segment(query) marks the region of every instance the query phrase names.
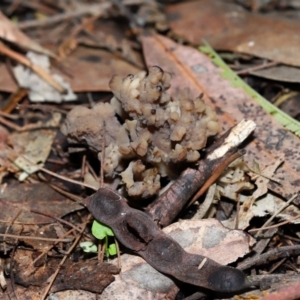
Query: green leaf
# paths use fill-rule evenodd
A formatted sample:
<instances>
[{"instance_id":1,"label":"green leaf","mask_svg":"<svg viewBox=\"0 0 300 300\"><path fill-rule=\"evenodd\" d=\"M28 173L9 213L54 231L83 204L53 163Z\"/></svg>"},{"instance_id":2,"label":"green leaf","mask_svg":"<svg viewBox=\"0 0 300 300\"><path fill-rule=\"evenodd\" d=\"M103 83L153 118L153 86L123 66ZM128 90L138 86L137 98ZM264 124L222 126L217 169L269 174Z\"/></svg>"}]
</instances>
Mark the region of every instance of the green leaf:
<instances>
[{"instance_id":1,"label":"green leaf","mask_svg":"<svg viewBox=\"0 0 300 300\"><path fill-rule=\"evenodd\" d=\"M117 248L115 243L111 244L110 243L109 249L108 247L107 251L109 255L107 255L108 256L110 255L111 256L117 255Z\"/></svg>"},{"instance_id":2,"label":"green leaf","mask_svg":"<svg viewBox=\"0 0 300 300\"><path fill-rule=\"evenodd\" d=\"M92 226L92 233L97 239L102 240L106 237L109 236L114 236L114 234L111 228L101 223L96 220L94 220Z\"/></svg>"},{"instance_id":3,"label":"green leaf","mask_svg":"<svg viewBox=\"0 0 300 300\"><path fill-rule=\"evenodd\" d=\"M202 41L204 42L204 46L199 47L199 50L203 53L207 54L215 64L222 69L221 76L226 79L230 81L231 85L235 87L239 87L243 88L246 93L248 94L270 114L283 126L298 136L300 136L300 123L285 113L268 101L254 90L248 85L236 74L232 70L212 48L206 41Z\"/></svg>"},{"instance_id":4,"label":"green leaf","mask_svg":"<svg viewBox=\"0 0 300 300\"><path fill-rule=\"evenodd\" d=\"M98 251L97 246L93 243L89 241L85 241L87 242L82 242L80 243L80 247L82 248L84 252L89 253L97 253Z\"/></svg>"}]
</instances>

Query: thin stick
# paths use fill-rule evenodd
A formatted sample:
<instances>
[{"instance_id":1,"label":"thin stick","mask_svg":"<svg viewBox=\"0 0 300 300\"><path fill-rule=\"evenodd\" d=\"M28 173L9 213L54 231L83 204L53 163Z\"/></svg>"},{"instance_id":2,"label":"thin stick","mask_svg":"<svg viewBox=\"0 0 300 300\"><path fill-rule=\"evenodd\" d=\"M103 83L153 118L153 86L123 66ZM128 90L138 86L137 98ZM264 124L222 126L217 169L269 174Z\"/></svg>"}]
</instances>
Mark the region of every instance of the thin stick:
<instances>
[{"instance_id":1,"label":"thin stick","mask_svg":"<svg viewBox=\"0 0 300 300\"><path fill-rule=\"evenodd\" d=\"M120 271L119 275L121 276L121 272L122 264L120 253L119 244L115 236L114 237L114 241L116 245L117 253L118 265L118 269L119 267Z\"/></svg>"},{"instance_id":2,"label":"thin stick","mask_svg":"<svg viewBox=\"0 0 300 300\"><path fill-rule=\"evenodd\" d=\"M270 62L264 63L260 65L244 69L245 70L236 71L235 73L239 75L244 75L249 74L249 72L257 71L263 69L278 65L278 62L276 61L272 61Z\"/></svg>"},{"instance_id":3,"label":"thin stick","mask_svg":"<svg viewBox=\"0 0 300 300\"><path fill-rule=\"evenodd\" d=\"M21 157L25 159L25 160L34 166L39 170L44 172L55 177L68 182L76 184L93 189L93 190L97 190L96 188L90 185L86 184L85 183L70 179L64 176L60 175L57 174L42 167L34 163L24 156Z\"/></svg>"},{"instance_id":4,"label":"thin stick","mask_svg":"<svg viewBox=\"0 0 300 300\"><path fill-rule=\"evenodd\" d=\"M0 233L0 236L3 237L8 237L23 240L37 240L53 242L70 242L74 239L61 239L47 238L39 237L25 236L9 234L4 234Z\"/></svg>"},{"instance_id":5,"label":"thin stick","mask_svg":"<svg viewBox=\"0 0 300 300\"><path fill-rule=\"evenodd\" d=\"M200 207L193 218L194 219L198 220L203 219L210 207L213 202L216 189L216 185L214 182L214 184L210 186L207 193L204 201L200 205Z\"/></svg>"},{"instance_id":6,"label":"thin stick","mask_svg":"<svg viewBox=\"0 0 300 300\"><path fill-rule=\"evenodd\" d=\"M26 57L10 49L0 42L0 52L5 55L29 68L33 71L38 75L51 86L58 91L58 92L63 93L65 92L65 88L62 87L61 84L56 81L47 71L39 66L34 64Z\"/></svg>"},{"instance_id":7,"label":"thin stick","mask_svg":"<svg viewBox=\"0 0 300 300\"><path fill-rule=\"evenodd\" d=\"M30 209L30 213L31 212L41 215L51 218L57 221L70 227L74 229L76 229L78 226L73 225L73 224L58 217L53 216L53 215L42 212L35 209ZM80 231L80 230L81 229L77 230Z\"/></svg>"},{"instance_id":8,"label":"thin stick","mask_svg":"<svg viewBox=\"0 0 300 300\"><path fill-rule=\"evenodd\" d=\"M102 138L102 146L101 161L100 182L100 187L103 188L104 186L104 169L103 165L104 167L105 151L105 130L104 130Z\"/></svg>"},{"instance_id":9,"label":"thin stick","mask_svg":"<svg viewBox=\"0 0 300 300\"><path fill-rule=\"evenodd\" d=\"M85 184L85 183L70 179L64 176L60 175L57 174L42 167L39 167L39 171L40 170L55 177L63 180L66 181L76 184L86 187L87 187L93 190L98 190L95 187L88 184ZM36 166L38 166L37 164Z\"/></svg>"},{"instance_id":10,"label":"thin stick","mask_svg":"<svg viewBox=\"0 0 300 300\"><path fill-rule=\"evenodd\" d=\"M289 223L299 218L300 218L300 214L299 214L294 217L286 221L284 221L280 223L274 225L263 227L264 228L252 229L248 230L248 232L255 232L269 229L274 228L276 228Z\"/></svg>"},{"instance_id":11,"label":"thin stick","mask_svg":"<svg viewBox=\"0 0 300 300\"><path fill-rule=\"evenodd\" d=\"M277 215L287 207L288 207L293 200L299 195L297 194L294 195L281 207L264 223L260 229L266 228L265 227L269 224L270 224L275 217L277 217ZM256 237L258 237L261 231L258 231L255 236Z\"/></svg>"},{"instance_id":12,"label":"thin stick","mask_svg":"<svg viewBox=\"0 0 300 300\"><path fill-rule=\"evenodd\" d=\"M19 216L22 211L22 210L19 209L15 216L12 220L8 225L5 231L5 234L3 238L4 248L4 254L5 256L7 252L6 245L6 240L5 242L6 236L10 228L13 224L15 221Z\"/></svg>"},{"instance_id":13,"label":"thin stick","mask_svg":"<svg viewBox=\"0 0 300 300\"><path fill-rule=\"evenodd\" d=\"M237 214L236 212L235 226L235 229L238 229L239 221L239 215L238 213L240 209L240 192L238 195L238 199L236 209Z\"/></svg>"},{"instance_id":14,"label":"thin stick","mask_svg":"<svg viewBox=\"0 0 300 300\"><path fill-rule=\"evenodd\" d=\"M84 198L79 196L77 196L62 189L58 187L53 184L49 184L49 186L63 195L76 202L81 205Z\"/></svg>"},{"instance_id":15,"label":"thin stick","mask_svg":"<svg viewBox=\"0 0 300 300\"><path fill-rule=\"evenodd\" d=\"M84 177L85 172L86 174L85 166L86 168L86 155L85 153L82 159L81 170L81 176L82 180Z\"/></svg>"},{"instance_id":16,"label":"thin stick","mask_svg":"<svg viewBox=\"0 0 300 300\"><path fill-rule=\"evenodd\" d=\"M81 231L78 235L76 239L63 258L57 268L55 272L52 276L51 280L46 289L44 293L41 298L41 300L44 300L47 296L58 274L62 266L70 254L76 246L80 239L87 225L90 220L90 218L88 218L88 219L84 224Z\"/></svg>"},{"instance_id":17,"label":"thin stick","mask_svg":"<svg viewBox=\"0 0 300 300\"><path fill-rule=\"evenodd\" d=\"M286 257L282 259L277 263L276 262L275 266L272 267L270 271L267 272L267 274L270 274L274 272L281 264L285 262L287 258Z\"/></svg>"},{"instance_id":18,"label":"thin stick","mask_svg":"<svg viewBox=\"0 0 300 300\"><path fill-rule=\"evenodd\" d=\"M88 161L86 161L87 166L89 171L92 175L94 177L95 181L100 182L99 178L92 167Z\"/></svg>"}]
</instances>

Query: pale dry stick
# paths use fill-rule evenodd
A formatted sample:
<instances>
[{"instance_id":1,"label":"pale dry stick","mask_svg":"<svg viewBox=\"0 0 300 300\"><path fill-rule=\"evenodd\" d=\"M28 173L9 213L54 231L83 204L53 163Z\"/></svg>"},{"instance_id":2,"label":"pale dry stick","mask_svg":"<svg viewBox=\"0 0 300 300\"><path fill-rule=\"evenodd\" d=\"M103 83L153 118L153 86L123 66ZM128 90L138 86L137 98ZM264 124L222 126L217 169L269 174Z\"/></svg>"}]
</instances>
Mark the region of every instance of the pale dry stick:
<instances>
[{"instance_id":1,"label":"pale dry stick","mask_svg":"<svg viewBox=\"0 0 300 300\"><path fill-rule=\"evenodd\" d=\"M8 225L5 231L5 235L7 234L10 228L18 217L22 211L22 210L19 209L15 216L12 220ZM7 252L6 245L5 236L3 237L4 249L4 254L5 256Z\"/></svg>"},{"instance_id":2,"label":"pale dry stick","mask_svg":"<svg viewBox=\"0 0 300 300\"><path fill-rule=\"evenodd\" d=\"M79 196L77 196L62 189L58 187L53 184L49 184L49 186L63 195L80 204L82 204L82 202L84 198Z\"/></svg>"},{"instance_id":3,"label":"pale dry stick","mask_svg":"<svg viewBox=\"0 0 300 300\"><path fill-rule=\"evenodd\" d=\"M44 293L41 298L41 300L44 300L47 296L58 274L60 269L70 254L76 246L80 239L82 235L82 234L86 228L86 227L90 220L90 216L84 224L83 223L82 229L78 235L76 239L63 258L58 266L49 283Z\"/></svg>"},{"instance_id":4,"label":"pale dry stick","mask_svg":"<svg viewBox=\"0 0 300 300\"><path fill-rule=\"evenodd\" d=\"M204 201L200 205L200 207L193 218L194 219L199 220L203 218L207 212L213 202L216 189L216 183L214 183L214 184L210 186L207 193Z\"/></svg>"},{"instance_id":5,"label":"pale dry stick","mask_svg":"<svg viewBox=\"0 0 300 300\"><path fill-rule=\"evenodd\" d=\"M282 104L289 99L293 97L295 97L299 95L299 92L293 91L294 92L287 93L278 97L277 100L272 104L278 107Z\"/></svg>"},{"instance_id":6,"label":"pale dry stick","mask_svg":"<svg viewBox=\"0 0 300 300\"><path fill-rule=\"evenodd\" d=\"M104 169L103 164L104 166L105 152L105 130L103 130L102 141L102 146L101 161L100 178L100 187L103 188L104 188Z\"/></svg>"},{"instance_id":7,"label":"pale dry stick","mask_svg":"<svg viewBox=\"0 0 300 300\"><path fill-rule=\"evenodd\" d=\"M20 119L20 116L19 115L15 115L7 113L3 111L0 111L0 116L2 116L9 119L16 120Z\"/></svg>"},{"instance_id":8,"label":"pale dry stick","mask_svg":"<svg viewBox=\"0 0 300 300\"><path fill-rule=\"evenodd\" d=\"M86 154L84 154L82 159L81 170L81 178L84 178L86 163Z\"/></svg>"},{"instance_id":9,"label":"pale dry stick","mask_svg":"<svg viewBox=\"0 0 300 300\"><path fill-rule=\"evenodd\" d=\"M88 169L92 175L94 177L95 181L99 182L99 178L92 167L88 161L86 163L88 167Z\"/></svg>"},{"instance_id":10,"label":"pale dry stick","mask_svg":"<svg viewBox=\"0 0 300 300\"><path fill-rule=\"evenodd\" d=\"M239 192L238 197L236 208L236 213L237 211L235 221L235 227L233 228L238 229L239 221L239 213L238 213L240 209L240 194Z\"/></svg>"},{"instance_id":11,"label":"pale dry stick","mask_svg":"<svg viewBox=\"0 0 300 300\"><path fill-rule=\"evenodd\" d=\"M276 228L282 226L291 222L299 218L300 218L300 214L299 214L294 217L286 221L284 221L280 223L274 225L263 227L265 228L251 229L247 231L249 232L255 232L269 229L274 228Z\"/></svg>"},{"instance_id":12,"label":"pale dry stick","mask_svg":"<svg viewBox=\"0 0 300 300\"><path fill-rule=\"evenodd\" d=\"M50 158L47 158L46 162L54 164L62 165L66 165L66 162L62 160L58 160Z\"/></svg>"},{"instance_id":13,"label":"pale dry stick","mask_svg":"<svg viewBox=\"0 0 300 300\"><path fill-rule=\"evenodd\" d=\"M260 229L262 229L272 222L272 221L275 217L287 207L291 204L291 202L299 195L297 194L296 194L293 196L281 207L264 223ZM260 231L258 231L255 236L257 239L258 235L259 237Z\"/></svg>"},{"instance_id":14,"label":"pale dry stick","mask_svg":"<svg viewBox=\"0 0 300 300\"><path fill-rule=\"evenodd\" d=\"M42 171L48 174L65 181L76 184L89 188L93 190L97 190L96 188L88 184L83 183L75 180L70 179L64 176L60 175L57 174L42 167L40 167L37 165L33 163L32 164L38 167L40 171Z\"/></svg>"},{"instance_id":15,"label":"pale dry stick","mask_svg":"<svg viewBox=\"0 0 300 300\"><path fill-rule=\"evenodd\" d=\"M0 52L5 55L29 68L38 75L51 86L58 91L58 92L63 93L65 92L65 88L64 88L45 70L39 66L34 64L26 57L12 50L7 47L1 42L0 43Z\"/></svg>"},{"instance_id":16,"label":"pale dry stick","mask_svg":"<svg viewBox=\"0 0 300 300\"><path fill-rule=\"evenodd\" d=\"M270 271L269 271L265 273L270 274L272 273L281 265L288 259L286 257L280 260L280 261L275 264L276 265L272 267Z\"/></svg>"},{"instance_id":17,"label":"pale dry stick","mask_svg":"<svg viewBox=\"0 0 300 300\"><path fill-rule=\"evenodd\" d=\"M122 279L121 267L122 269L122 263L120 254L120 250L118 241L114 235L114 240L116 247L117 253L118 267L120 271L119 275Z\"/></svg>"},{"instance_id":18,"label":"pale dry stick","mask_svg":"<svg viewBox=\"0 0 300 300\"><path fill-rule=\"evenodd\" d=\"M98 247L98 252L97 256L98 262L103 262L104 258L104 253L106 248L106 244L104 243L99 243L97 249Z\"/></svg>"},{"instance_id":19,"label":"pale dry stick","mask_svg":"<svg viewBox=\"0 0 300 300\"><path fill-rule=\"evenodd\" d=\"M37 240L53 242L70 242L73 240L71 239L62 239L46 238L40 237L24 236L9 234L4 234L0 233L0 236L3 237L8 237L23 240Z\"/></svg>"},{"instance_id":20,"label":"pale dry stick","mask_svg":"<svg viewBox=\"0 0 300 300\"><path fill-rule=\"evenodd\" d=\"M12 122L11 122L0 116L0 123L8 127L9 128L13 129L17 131L21 131L22 127L19 126Z\"/></svg>"},{"instance_id":21,"label":"pale dry stick","mask_svg":"<svg viewBox=\"0 0 300 300\"><path fill-rule=\"evenodd\" d=\"M2 267L1 269L0 267L0 288L1 286L2 290L6 290L7 286L7 283L4 275L4 271ZM0 266L1 267L1 263Z\"/></svg>"},{"instance_id":22,"label":"pale dry stick","mask_svg":"<svg viewBox=\"0 0 300 300\"><path fill-rule=\"evenodd\" d=\"M238 71L234 72L238 75L242 75L250 73L248 72L256 71L267 68L278 65L278 62L274 61L269 62L265 63L264 63L260 65L248 68L243 70Z\"/></svg>"}]
</instances>

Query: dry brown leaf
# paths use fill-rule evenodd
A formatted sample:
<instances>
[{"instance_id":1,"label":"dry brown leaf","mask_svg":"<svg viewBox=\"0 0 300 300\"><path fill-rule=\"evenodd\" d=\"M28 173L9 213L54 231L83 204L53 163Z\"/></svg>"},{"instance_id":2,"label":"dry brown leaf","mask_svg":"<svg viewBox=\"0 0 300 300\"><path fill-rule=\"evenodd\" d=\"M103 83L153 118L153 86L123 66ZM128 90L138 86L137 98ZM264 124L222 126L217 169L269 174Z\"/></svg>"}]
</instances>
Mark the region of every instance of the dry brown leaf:
<instances>
[{"instance_id":1,"label":"dry brown leaf","mask_svg":"<svg viewBox=\"0 0 300 300\"><path fill-rule=\"evenodd\" d=\"M56 57L54 53L51 51L41 46L37 43L31 39L21 31L0 11L0 37L3 39L13 43L25 49L35 51L52 57Z\"/></svg>"},{"instance_id":2,"label":"dry brown leaf","mask_svg":"<svg viewBox=\"0 0 300 300\"><path fill-rule=\"evenodd\" d=\"M253 239L242 231L226 229L217 219L206 219L196 221L186 220L175 223L167 227L163 230L179 243L187 252L204 255L222 264L228 264L235 261L246 254L250 251L250 247L253 243ZM103 292L101 296L102 300L133 299L149 299L153 300L164 299L168 293L176 292L176 285L171 279L155 270L140 257L127 254L122 255L122 272L121 276L117 275L116 280L107 287Z\"/></svg>"},{"instance_id":3,"label":"dry brown leaf","mask_svg":"<svg viewBox=\"0 0 300 300\"><path fill-rule=\"evenodd\" d=\"M12 74L13 73L9 71L7 67L4 63L0 62L0 75L1 73L0 80L0 91L7 92L15 92L18 88L18 86Z\"/></svg>"},{"instance_id":4,"label":"dry brown leaf","mask_svg":"<svg viewBox=\"0 0 300 300\"><path fill-rule=\"evenodd\" d=\"M95 91L111 91L108 84L113 75L117 74L124 76L130 73L134 74L140 71L139 69L121 59L118 58L113 54L101 49L93 49L81 46L79 46L71 55L64 60L63 65L68 74L72 74L72 78L64 76L70 84L74 92Z\"/></svg>"},{"instance_id":5,"label":"dry brown leaf","mask_svg":"<svg viewBox=\"0 0 300 300\"><path fill-rule=\"evenodd\" d=\"M177 34L184 37L189 41L200 46L203 38L207 39L210 44L215 48L221 50L226 50L250 54L279 62L296 66L300 66L300 58L297 51L300 47L299 22L276 18L269 17L262 15L250 13L245 10L239 5L220 0L202 0L198 1L185 2L167 7L167 16L169 20L171 29Z\"/></svg>"},{"instance_id":6,"label":"dry brown leaf","mask_svg":"<svg viewBox=\"0 0 300 300\"><path fill-rule=\"evenodd\" d=\"M30 184L25 184L11 183L10 185L5 187L1 185L2 191L0 195L0 221L4 223L9 223L16 217L21 209L21 213L15 221L14 224L43 224L52 223L54 219L30 212L31 208L41 212L44 212L53 216L60 217L73 211L82 209L82 206L70 200L54 190L44 183Z\"/></svg>"},{"instance_id":7,"label":"dry brown leaf","mask_svg":"<svg viewBox=\"0 0 300 300\"><path fill-rule=\"evenodd\" d=\"M246 151L245 160L249 166L253 161L257 161L261 165L268 165L275 162L279 155L283 155L284 163L277 169L274 179L279 180L281 184L270 181L267 187L288 199L299 190L300 178L300 143L299 139L285 129L280 125L255 102L243 89L232 87L228 81L222 78L220 74L221 70L214 65L207 56L201 53L196 49L178 44L167 38L158 35L144 36L142 40L147 66L158 65L172 74L172 85L169 92L174 95L178 93L178 89L190 88L191 97L195 97L204 92L204 100L214 107L218 115L223 132L242 119L249 119L254 121L257 125L253 138L245 147ZM294 203L298 201L300 199L296 199Z\"/></svg>"}]
</instances>

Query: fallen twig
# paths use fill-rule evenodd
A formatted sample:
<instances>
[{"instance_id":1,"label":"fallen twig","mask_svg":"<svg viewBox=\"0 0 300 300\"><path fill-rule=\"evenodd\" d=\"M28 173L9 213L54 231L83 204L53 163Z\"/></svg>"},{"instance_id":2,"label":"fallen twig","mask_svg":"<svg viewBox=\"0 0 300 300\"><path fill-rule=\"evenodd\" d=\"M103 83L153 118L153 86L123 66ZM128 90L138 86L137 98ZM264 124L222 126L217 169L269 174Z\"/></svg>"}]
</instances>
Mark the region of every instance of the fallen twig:
<instances>
[{"instance_id":1,"label":"fallen twig","mask_svg":"<svg viewBox=\"0 0 300 300\"><path fill-rule=\"evenodd\" d=\"M273 249L252 259L250 259L244 263L241 263L238 267L238 269L243 270L247 269L255 265L256 266L264 264L268 262L268 261L272 261L283 257L296 256L300 254L300 245L293 245L291 246L285 246Z\"/></svg>"}]
</instances>

